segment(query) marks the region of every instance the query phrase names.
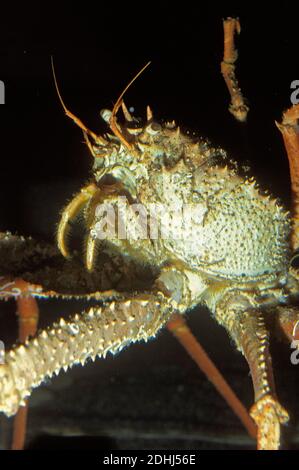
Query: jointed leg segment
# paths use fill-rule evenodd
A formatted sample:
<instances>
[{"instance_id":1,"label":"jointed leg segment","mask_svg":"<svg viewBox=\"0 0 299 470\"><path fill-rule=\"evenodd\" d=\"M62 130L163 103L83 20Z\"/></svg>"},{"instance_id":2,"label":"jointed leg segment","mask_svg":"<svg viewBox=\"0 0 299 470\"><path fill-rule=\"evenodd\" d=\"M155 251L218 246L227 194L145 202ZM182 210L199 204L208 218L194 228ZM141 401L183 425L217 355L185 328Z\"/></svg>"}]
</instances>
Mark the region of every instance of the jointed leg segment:
<instances>
[{"instance_id":1,"label":"jointed leg segment","mask_svg":"<svg viewBox=\"0 0 299 470\"><path fill-rule=\"evenodd\" d=\"M233 298L225 300L218 308L216 314L218 320L228 331L234 340L238 348L244 355L248 363L251 373L255 395L255 403L251 410L251 415L255 422L258 428L257 437L258 450L275 450L279 448L280 442L280 425L287 422L289 418L287 413L277 400L276 396L269 345L269 334L266 328L262 312L259 311L251 306L245 297L237 296L235 300Z\"/></svg>"},{"instance_id":2,"label":"jointed leg segment","mask_svg":"<svg viewBox=\"0 0 299 470\"><path fill-rule=\"evenodd\" d=\"M299 247L299 130L298 126L299 116L299 103L290 108L283 114L283 118L281 124L275 123L282 134L288 158L291 182L292 196L292 219L293 223L291 239L292 247L293 251L296 251Z\"/></svg>"},{"instance_id":3,"label":"jointed leg segment","mask_svg":"<svg viewBox=\"0 0 299 470\"><path fill-rule=\"evenodd\" d=\"M239 20L235 18L229 18L223 21L224 33L224 53L223 60L221 64L221 71L231 97L231 103L229 107L229 110L238 121L242 122L246 121L249 109L245 102L244 98L240 89L238 83L235 73L235 64L238 54L236 48L235 50L234 38L236 31L239 35L241 28Z\"/></svg>"},{"instance_id":4,"label":"jointed leg segment","mask_svg":"<svg viewBox=\"0 0 299 470\"><path fill-rule=\"evenodd\" d=\"M17 308L19 331L19 341L23 343L31 336L36 334L39 315L39 311L37 301L30 294L31 285L20 279L13 282L6 283L6 296L9 297L10 292L15 295L17 294L16 303L17 301ZM12 450L23 450L25 443L28 408L28 400L25 400L24 405L20 407L14 419L13 427Z\"/></svg>"},{"instance_id":5,"label":"jointed leg segment","mask_svg":"<svg viewBox=\"0 0 299 470\"><path fill-rule=\"evenodd\" d=\"M58 374L62 368L66 370L73 365L79 363L84 364L88 358L95 360L96 356L105 357L108 352L115 353L130 343L142 340L147 340L156 335L160 328L166 323L175 307L175 303L168 299L160 292L138 295L127 295L117 302L111 302L100 307L92 308L88 311L74 316L67 320L62 319L23 345L18 346L6 354L6 363L0 366L0 411L10 416L16 413L19 406L24 406L24 401L31 393L32 389L36 387L48 377Z\"/></svg>"}]
</instances>

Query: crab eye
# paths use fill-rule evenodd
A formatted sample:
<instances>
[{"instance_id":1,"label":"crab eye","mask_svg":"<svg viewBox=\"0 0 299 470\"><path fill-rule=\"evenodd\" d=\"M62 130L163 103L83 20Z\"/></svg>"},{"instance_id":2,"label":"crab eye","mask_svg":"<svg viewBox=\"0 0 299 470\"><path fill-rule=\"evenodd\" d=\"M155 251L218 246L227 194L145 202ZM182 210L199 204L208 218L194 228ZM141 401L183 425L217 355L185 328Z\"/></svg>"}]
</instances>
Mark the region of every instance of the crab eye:
<instances>
[{"instance_id":1,"label":"crab eye","mask_svg":"<svg viewBox=\"0 0 299 470\"><path fill-rule=\"evenodd\" d=\"M154 135L160 132L162 127L161 126L160 124L156 122L153 122L146 127L146 131L151 135Z\"/></svg>"}]
</instances>

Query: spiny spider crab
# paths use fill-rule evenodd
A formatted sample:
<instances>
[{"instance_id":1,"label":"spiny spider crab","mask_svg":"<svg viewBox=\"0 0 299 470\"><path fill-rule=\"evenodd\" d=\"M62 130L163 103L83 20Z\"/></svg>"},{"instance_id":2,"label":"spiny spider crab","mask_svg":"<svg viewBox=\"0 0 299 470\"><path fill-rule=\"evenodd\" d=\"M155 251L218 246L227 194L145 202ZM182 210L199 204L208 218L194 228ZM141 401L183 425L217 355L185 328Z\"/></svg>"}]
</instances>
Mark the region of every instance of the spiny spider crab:
<instances>
[{"instance_id":1,"label":"spiny spider crab","mask_svg":"<svg viewBox=\"0 0 299 470\"><path fill-rule=\"evenodd\" d=\"M26 271L28 259L56 260L58 255L54 248L5 233L1 235L0 251L9 268L1 274L1 298L15 297L18 304L21 343L5 354L5 364L0 365L0 411L9 416L16 414L14 448L22 448L26 420L27 398L45 379L76 364L117 352L130 343L151 338L164 326L173 332L199 366L203 369L238 415L252 436L257 436L257 449L278 449L280 441L280 425L288 421L288 414L276 397L269 350L269 334L265 321L270 310L276 309L277 322L290 340L299 318L297 311L291 304L297 299L299 290L299 275L290 262L299 245L298 222L299 141L296 125L299 114L299 107L295 106L285 113L279 128L282 133L289 159L294 200L292 217L276 200L260 191L254 179L240 174L236 165L228 159L225 152L206 141L181 132L174 122L157 123L148 106L144 125L130 114L123 100L124 94L140 71L120 96L112 111L105 110L101 113L111 132L100 137L90 130L66 108L60 96L54 75L57 91L65 112L83 131L86 142L94 158L93 180L76 195L63 211L57 234L58 247L65 260L60 262L60 272L79 281L77 290L67 293L60 278L54 291L46 290L49 272L28 274L15 279L14 272ZM249 415L193 338L184 321L184 313L198 304L205 304L220 324L224 326L249 363L255 394L255 401ZM70 223L81 212L88 230L85 257L86 271L94 272L101 253L108 255L101 265L101 272L109 271L127 278L123 290L103 290L100 276L95 293L80 269L70 258L66 238ZM55 296L95 298L100 305L66 320L62 319L46 330L36 333L38 310L35 297L51 297ZM244 121L248 110L235 77L234 33L241 28L237 19L224 20L225 47L222 71L232 99L230 110L238 120ZM150 271L152 281L146 288L136 281L141 270ZM116 118L119 108L123 111L125 122L121 124ZM163 208L153 212L152 204Z\"/></svg>"}]
</instances>

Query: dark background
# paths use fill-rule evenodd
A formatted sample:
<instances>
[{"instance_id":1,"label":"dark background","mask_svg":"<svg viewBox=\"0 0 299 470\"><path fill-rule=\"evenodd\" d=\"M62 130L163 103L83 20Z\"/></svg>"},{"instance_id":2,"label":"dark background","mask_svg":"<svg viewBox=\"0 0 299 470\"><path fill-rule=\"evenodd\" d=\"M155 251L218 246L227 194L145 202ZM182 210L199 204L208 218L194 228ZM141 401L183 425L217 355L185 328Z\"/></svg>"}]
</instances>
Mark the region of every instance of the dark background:
<instances>
[{"instance_id":1,"label":"dark background","mask_svg":"<svg viewBox=\"0 0 299 470\"><path fill-rule=\"evenodd\" d=\"M162 2L154 3L142 2L135 6L100 3L96 11L93 3L77 4L60 3L59 7L25 5L2 9L0 21L0 79L5 82L6 103L0 107L0 199L0 229L33 236L42 240L53 241L60 210L76 191L88 181L92 161L79 129L65 116L55 91L50 61L52 55L61 92L67 107L96 132L106 131L98 112L103 108L111 108L124 87L149 59L153 62L126 94L127 106L134 106L137 116L144 116L146 104L150 104L157 119L174 119L185 128L194 130L226 149L234 159L250 165L260 184L268 188L289 207L290 199L288 168L281 137L274 123L290 104L290 83L299 78L298 15L294 8L295 2L284 2L269 6L267 12L262 12L250 2L237 9L214 6L214 12L206 13L203 2L197 4ZM242 427L211 386L166 331L157 340L145 345L134 345L120 355L61 376L34 393L29 423L28 448L98 448L102 446L116 448L254 448ZM190 313L190 323L194 331L249 408L253 399L247 367L225 333L203 309ZM238 74L241 86L250 106L248 124L243 126L235 122L227 110L229 99L220 71L223 48L222 17L240 16L242 31L237 43L239 51ZM289 346L278 344L273 350L279 396L290 411L292 419L285 438L285 447L296 448L298 413L296 398L299 381L297 368L289 364ZM54 315L79 311L81 305L51 302L42 302L42 325L49 323ZM0 316L0 338L16 335L13 304L4 304ZM8 442L10 421L2 419L2 446Z\"/></svg>"}]
</instances>

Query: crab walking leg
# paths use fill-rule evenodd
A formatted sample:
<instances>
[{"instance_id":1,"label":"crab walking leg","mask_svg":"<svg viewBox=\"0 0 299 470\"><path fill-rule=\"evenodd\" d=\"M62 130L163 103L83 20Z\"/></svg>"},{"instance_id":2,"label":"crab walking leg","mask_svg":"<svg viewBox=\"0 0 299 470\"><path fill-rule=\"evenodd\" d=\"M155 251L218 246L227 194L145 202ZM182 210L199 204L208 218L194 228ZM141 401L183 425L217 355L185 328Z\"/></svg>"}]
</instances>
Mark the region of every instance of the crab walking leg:
<instances>
[{"instance_id":1,"label":"crab walking leg","mask_svg":"<svg viewBox=\"0 0 299 470\"><path fill-rule=\"evenodd\" d=\"M289 419L288 413L280 404L276 396L272 367L272 363L269 348L269 334L266 330L263 317L261 313L257 311L246 312L240 326L238 334L239 340L251 371L255 394L255 403L251 409L250 414L255 421L258 427L258 434L257 445L259 450L275 450L279 448L280 444L280 425L286 423Z\"/></svg>"},{"instance_id":2,"label":"crab walking leg","mask_svg":"<svg viewBox=\"0 0 299 470\"><path fill-rule=\"evenodd\" d=\"M244 98L239 87L235 72L235 65L238 55L236 48L235 50L234 38L235 32L240 33L241 29L239 20L235 18L228 18L223 21L224 35L224 53L223 60L221 63L221 72L222 74L231 97L231 102L229 106L229 110L238 121L242 122L246 121L249 108L245 103Z\"/></svg>"},{"instance_id":3,"label":"crab walking leg","mask_svg":"<svg viewBox=\"0 0 299 470\"><path fill-rule=\"evenodd\" d=\"M37 387L47 378L59 373L62 368L66 370L75 364L84 364L88 358L105 357L108 352L117 353L125 346L136 341L147 340L155 335L168 319L176 305L161 293L145 294L128 297L125 301L114 302L95 308L66 320L62 319L48 329L41 332L34 338L8 352L5 357L6 363L0 366L0 411L9 416L15 414L20 406L24 406L25 400L31 393L33 389Z\"/></svg>"},{"instance_id":4,"label":"crab walking leg","mask_svg":"<svg viewBox=\"0 0 299 470\"><path fill-rule=\"evenodd\" d=\"M64 257L68 257L69 255L66 245L66 239L69 227L70 220L76 217L85 205L95 194L99 190L95 184L91 184L81 189L80 193L76 195L68 205L63 210L61 219L58 226L57 235L57 241L58 247L60 251Z\"/></svg>"},{"instance_id":5,"label":"crab walking leg","mask_svg":"<svg viewBox=\"0 0 299 470\"><path fill-rule=\"evenodd\" d=\"M295 252L299 247L299 132L298 128L299 112L299 103L290 108L283 114L283 118L281 124L275 123L282 134L284 143L288 158L292 193L292 220L293 224L291 238L292 247Z\"/></svg>"},{"instance_id":6,"label":"crab walking leg","mask_svg":"<svg viewBox=\"0 0 299 470\"><path fill-rule=\"evenodd\" d=\"M26 295L27 283L24 282L24 285L22 289L26 294L17 298L17 306L19 329L19 342L25 342L29 336L34 336L36 333L39 315L39 311L37 302L33 297ZM28 402L26 399L25 405L19 409L14 419L13 428L12 450L23 450L25 442L28 408Z\"/></svg>"},{"instance_id":7,"label":"crab walking leg","mask_svg":"<svg viewBox=\"0 0 299 470\"><path fill-rule=\"evenodd\" d=\"M0 278L4 285L0 285L0 299L3 298L7 299L12 298L19 298L22 294L22 289L24 289L24 285L26 285L26 294L32 297L37 298L56 298L69 300L80 299L91 300L91 299L99 301L106 302L118 300L124 298L124 294L118 291L112 289L104 291L96 291L91 293L85 294L61 294L60 292L50 291L44 290L44 286L29 283L20 279L11 280L11 278L5 277ZM1 288L5 288L4 292Z\"/></svg>"},{"instance_id":8,"label":"crab walking leg","mask_svg":"<svg viewBox=\"0 0 299 470\"><path fill-rule=\"evenodd\" d=\"M280 443L280 425L287 422L289 418L288 414L284 408L280 405L276 397L271 358L269 350L269 334L265 326L263 316L261 312L251 306L245 297L240 295L227 301L223 301L216 311L216 315L219 322L225 327L234 340L238 348L244 355L250 368L255 394L255 403L251 409L250 413L256 424L258 429L257 434L257 446L258 450L278 450Z\"/></svg>"},{"instance_id":9,"label":"crab walking leg","mask_svg":"<svg viewBox=\"0 0 299 470\"><path fill-rule=\"evenodd\" d=\"M194 336L186 323L185 318L180 314L174 313L166 325L168 329L176 338L202 371L213 384L217 390L223 397L234 412L239 418L247 430L248 434L256 440L257 431L256 426L245 407L240 401L202 347L198 341Z\"/></svg>"}]
</instances>

